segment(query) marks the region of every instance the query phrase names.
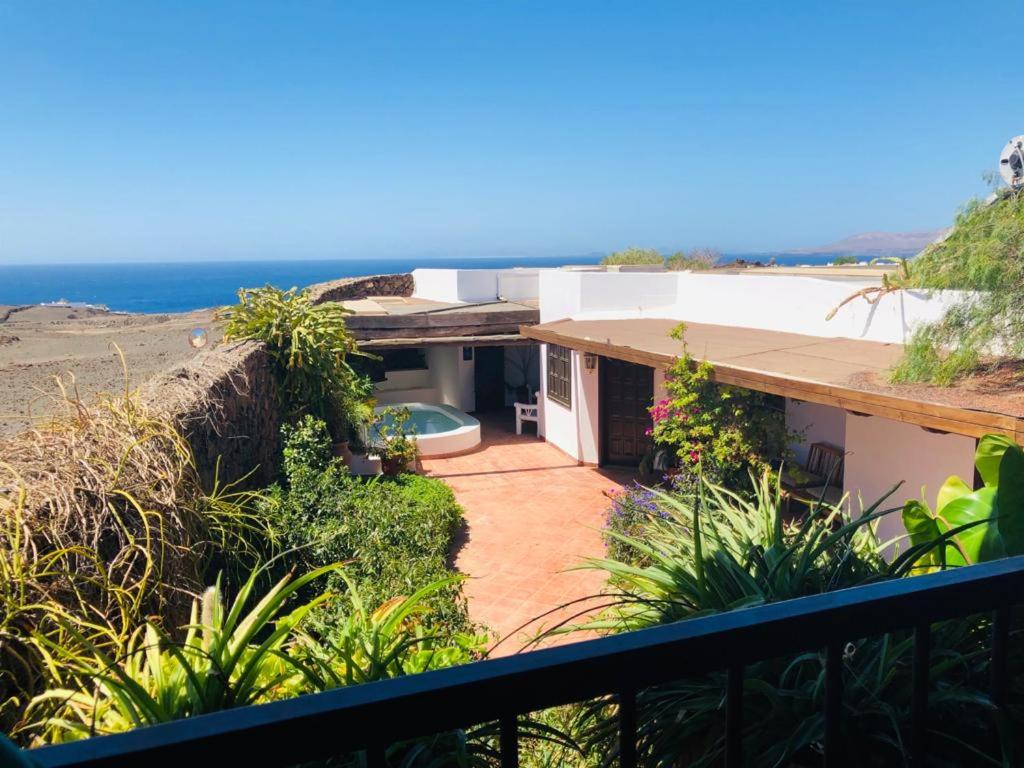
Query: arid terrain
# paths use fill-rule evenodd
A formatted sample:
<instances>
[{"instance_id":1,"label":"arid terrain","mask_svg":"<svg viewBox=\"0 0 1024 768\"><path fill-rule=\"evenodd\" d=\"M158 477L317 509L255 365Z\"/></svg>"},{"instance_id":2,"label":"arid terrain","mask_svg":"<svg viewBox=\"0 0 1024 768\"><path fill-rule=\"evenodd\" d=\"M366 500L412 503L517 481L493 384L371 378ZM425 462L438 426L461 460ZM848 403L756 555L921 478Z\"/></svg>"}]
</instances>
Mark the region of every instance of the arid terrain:
<instances>
[{"instance_id":1,"label":"arid terrain","mask_svg":"<svg viewBox=\"0 0 1024 768\"><path fill-rule=\"evenodd\" d=\"M213 323L213 309L179 314L128 315L110 313L103 310L53 307L15 307L0 305L0 436L10 435L47 416L60 404L55 378L60 376L68 388L75 387L82 398L87 399L100 391L123 391L125 370L115 345L123 352L131 387L137 386L156 373L190 358L198 351L189 344L189 333L198 327L207 330L207 345L218 343L222 331Z\"/></svg>"}]
</instances>

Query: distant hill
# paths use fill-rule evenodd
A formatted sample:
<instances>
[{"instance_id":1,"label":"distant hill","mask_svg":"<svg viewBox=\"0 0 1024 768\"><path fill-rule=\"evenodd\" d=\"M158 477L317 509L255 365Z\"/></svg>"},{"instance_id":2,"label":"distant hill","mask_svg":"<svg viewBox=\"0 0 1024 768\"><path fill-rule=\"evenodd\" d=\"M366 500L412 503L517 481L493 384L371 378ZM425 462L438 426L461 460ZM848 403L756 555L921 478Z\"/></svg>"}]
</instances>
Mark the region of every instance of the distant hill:
<instances>
[{"instance_id":1,"label":"distant hill","mask_svg":"<svg viewBox=\"0 0 1024 768\"><path fill-rule=\"evenodd\" d=\"M845 254L874 257L885 256L914 256L924 248L946 233L948 229L900 233L880 232L869 232L856 234L828 244L812 248L793 250L785 252L792 254Z\"/></svg>"}]
</instances>

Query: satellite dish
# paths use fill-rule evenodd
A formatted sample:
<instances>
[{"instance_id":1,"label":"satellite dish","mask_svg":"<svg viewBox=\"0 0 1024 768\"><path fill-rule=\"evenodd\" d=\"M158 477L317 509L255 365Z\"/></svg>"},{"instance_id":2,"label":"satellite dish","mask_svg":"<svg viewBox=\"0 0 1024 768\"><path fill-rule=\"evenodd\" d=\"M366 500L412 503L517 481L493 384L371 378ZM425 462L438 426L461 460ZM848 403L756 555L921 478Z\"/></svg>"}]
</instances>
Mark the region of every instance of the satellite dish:
<instances>
[{"instance_id":1,"label":"satellite dish","mask_svg":"<svg viewBox=\"0 0 1024 768\"><path fill-rule=\"evenodd\" d=\"M1024 184L1024 136L1017 136L1010 140L1003 149L1000 156L1000 175L1007 184L1015 189Z\"/></svg>"}]
</instances>

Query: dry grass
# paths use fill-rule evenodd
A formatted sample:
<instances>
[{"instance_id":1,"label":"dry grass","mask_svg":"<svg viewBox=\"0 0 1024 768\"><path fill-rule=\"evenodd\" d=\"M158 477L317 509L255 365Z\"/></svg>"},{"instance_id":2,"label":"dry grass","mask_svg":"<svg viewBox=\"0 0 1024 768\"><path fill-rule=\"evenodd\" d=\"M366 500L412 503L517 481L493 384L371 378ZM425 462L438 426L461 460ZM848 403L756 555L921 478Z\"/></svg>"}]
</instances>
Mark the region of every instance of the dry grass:
<instances>
[{"instance_id":1,"label":"dry grass","mask_svg":"<svg viewBox=\"0 0 1024 768\"><path fill-rule=\"evenodd\" d=\"M67 625L114 649L146 618L154 619L174 633L184 621L193 597L200 593L211 557L242 564L252 552L249 542L260 540L258 520L250 513L252 494L237 492L229 486L203 491L190 446L164 408L156 409L133 390L101 395L92 403L84 403L75 392L73 378L57 382L55 415L46 423L0 443L0 619L0 694L0 709L17 710L24 693L48 675L36 641L40 635L63 636Z\"/></svg>"}]
</instances>

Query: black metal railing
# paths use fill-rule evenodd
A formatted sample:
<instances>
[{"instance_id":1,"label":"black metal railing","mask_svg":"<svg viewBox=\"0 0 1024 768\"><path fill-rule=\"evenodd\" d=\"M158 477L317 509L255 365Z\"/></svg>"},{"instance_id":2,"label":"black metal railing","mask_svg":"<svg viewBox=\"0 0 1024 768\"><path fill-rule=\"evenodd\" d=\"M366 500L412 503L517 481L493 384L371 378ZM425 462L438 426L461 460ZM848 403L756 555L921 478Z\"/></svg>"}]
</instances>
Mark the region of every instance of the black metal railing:
<instances>
[{"instance_id":1,"label":"black metal railing","mask_svg":"<svg viewBox=\"0 0 1024 768\"><path fill-rule=\"evenodd\" d=\"M843 646L851 640L908 628L914 631L913 686L910 754L915 766L925 765L930 629L933 622L992 611L991 694L996 705L1005 705L1008 688L1007 663L1011 606L1024 600L1024 556L970 567L838 591L458 667L211 714L74 743L40 748L26 754L44 768L113 768L204 765L218 755L238 765L282 766L365 749L370 766L384 766L388 744L486 722L499 722L502 766L518 765L518 716L541 709L613 694L619 701L620 766L631 768L636 764L637 692L645 688L718 669L728 671L726 697L726 766L742 766L742 699L746 664L813 649L825 649L825 764L831 766L842 764Z\"/></svg>"}]
</instances>

